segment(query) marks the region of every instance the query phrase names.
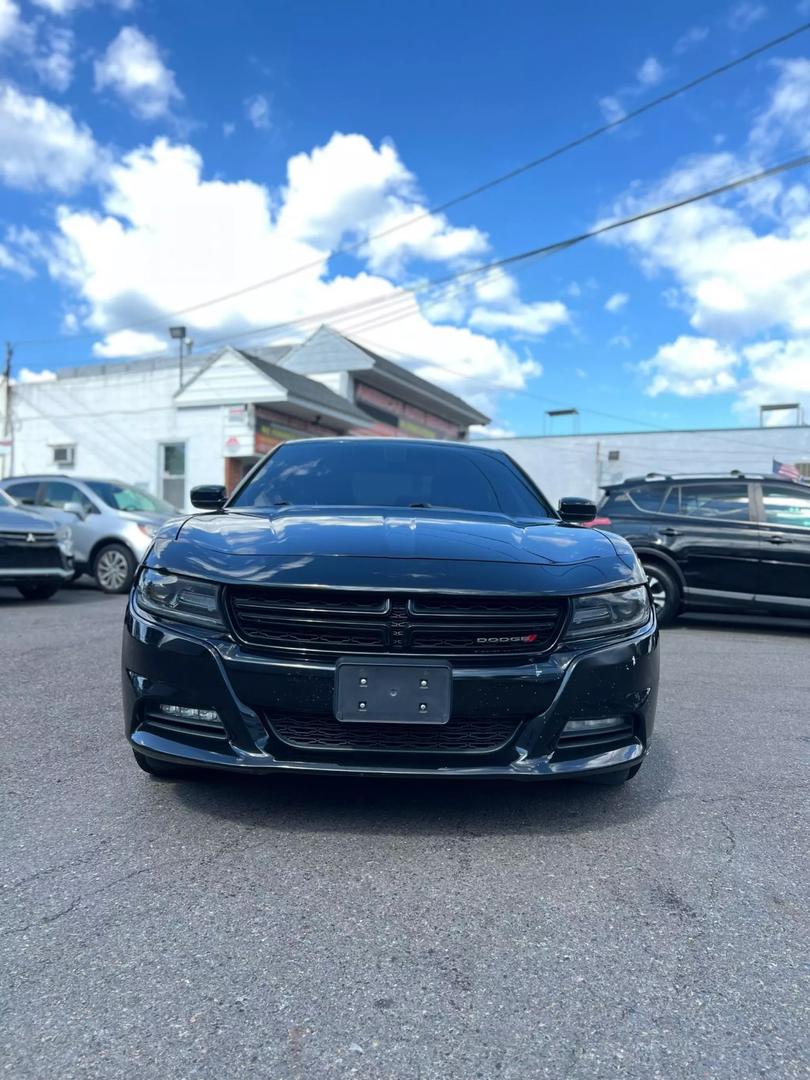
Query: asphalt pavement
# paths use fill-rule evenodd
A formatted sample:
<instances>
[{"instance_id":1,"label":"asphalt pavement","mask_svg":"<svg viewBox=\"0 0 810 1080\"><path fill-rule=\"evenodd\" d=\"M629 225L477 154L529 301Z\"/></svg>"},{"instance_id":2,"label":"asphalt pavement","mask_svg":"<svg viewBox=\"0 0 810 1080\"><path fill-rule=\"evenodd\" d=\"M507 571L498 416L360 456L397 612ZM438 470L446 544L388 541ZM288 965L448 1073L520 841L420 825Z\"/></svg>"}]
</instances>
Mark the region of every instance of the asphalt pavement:
<instances>
[{"instance_id":1,"label":"asphalt pavement","mask_svg":"<svg viewBox=\"0 0 810 1080\"><path fill-rule=\"evenodd\" d=\"M136 769L121 730L118 658L124 599L72 588L45 604L27 603L0 589L0 791L2 887L0 941L0 1075L16 1078L272 1078L276 1080L482 1078L776 1078L810 1076L808 802L810 743L810 631L705 621L685 623L662 634L662 692L653 752L636 779L621 789L571 784L216 777L185 783L154 780Z\"/></svg>"}]
</instances>

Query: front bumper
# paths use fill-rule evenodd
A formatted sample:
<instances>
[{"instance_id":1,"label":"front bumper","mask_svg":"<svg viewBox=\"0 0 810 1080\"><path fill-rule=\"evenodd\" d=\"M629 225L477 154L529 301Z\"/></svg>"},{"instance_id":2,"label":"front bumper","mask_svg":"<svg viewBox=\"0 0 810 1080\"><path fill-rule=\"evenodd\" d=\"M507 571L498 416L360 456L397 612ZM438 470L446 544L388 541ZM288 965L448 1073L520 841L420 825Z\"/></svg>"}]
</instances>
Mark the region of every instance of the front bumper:
<instances>
[{"instance_id":1,"label":"front bumper","mask_svg":"<svg viewBox=\"0 0 810 1080\"><path fill-rule=\"evenodd\" d=\"M335 664L261 656L243 649L227 636L216 637L194 627L169 627L144 616L129 605L125 621L122 672L126 734L135 750L152 757L185 764L248 772L294 771L370 775L541 778L565 778L622 769L639 763L648 751L653 729L658 684L658 633L653 621L622 641L568 651L558 650L543 661L509 666L453 668L453 716L469 718L472 724L496 715L512 734L497 748L424 750L352 749L295 745L280 737L273 724L274 715L331 716ZM224 729L220 737L173 730L149 722L162 704L216 710ZM595 745L568 739L563 751L558 740L568 720L618 716L626 720L624 736Z\"/></svg>"}]
</instances>

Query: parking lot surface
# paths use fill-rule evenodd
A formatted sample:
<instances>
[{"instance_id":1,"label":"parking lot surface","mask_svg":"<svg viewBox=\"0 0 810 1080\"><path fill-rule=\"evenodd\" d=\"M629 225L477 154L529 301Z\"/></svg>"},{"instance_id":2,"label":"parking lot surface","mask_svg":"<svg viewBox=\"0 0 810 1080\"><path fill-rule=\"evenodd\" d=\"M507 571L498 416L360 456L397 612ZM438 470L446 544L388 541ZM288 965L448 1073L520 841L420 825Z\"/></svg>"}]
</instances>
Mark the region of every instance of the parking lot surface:
<instances>
[{"instance_id":1,"label":"parking lot surface","mask_svg":"<svg viewBox=\"0 0 810 1080\"><path fill-rule=\"evenodd\" d=\"M692 620L662 634L662 686L654 750L638 777L625 787L273 777L170 782L151 779L137 769L121 732L118 655L124 600L77 587L39 605L0 590L0 703L2 707L2 883L0 1067L15 1078L163 1077L381 1078L808 1077L808 899L810 631Z\"/></svg>"}]
</instances>

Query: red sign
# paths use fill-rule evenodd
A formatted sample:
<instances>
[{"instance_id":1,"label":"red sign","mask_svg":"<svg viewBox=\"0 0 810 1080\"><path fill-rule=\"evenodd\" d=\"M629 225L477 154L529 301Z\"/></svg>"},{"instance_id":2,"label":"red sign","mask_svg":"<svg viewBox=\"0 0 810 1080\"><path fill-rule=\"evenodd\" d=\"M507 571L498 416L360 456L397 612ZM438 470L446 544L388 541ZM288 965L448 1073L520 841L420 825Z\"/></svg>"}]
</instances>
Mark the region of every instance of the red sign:
<instances>
[{"instance_id":1,"label":"red sign","mask_svg":"<svg viewBox=\"0 0 810 1080\"><path fill-rule=\"evenodd\" d=\"M360 382L355 382L355 400L360 406L364 403L388 415L391 427L401 435L431 438L440 437L458 439L459 427L446 420L429 413ZM374 411L373 416L382 422L387 422Z\"/></svg>"}]
</instances>

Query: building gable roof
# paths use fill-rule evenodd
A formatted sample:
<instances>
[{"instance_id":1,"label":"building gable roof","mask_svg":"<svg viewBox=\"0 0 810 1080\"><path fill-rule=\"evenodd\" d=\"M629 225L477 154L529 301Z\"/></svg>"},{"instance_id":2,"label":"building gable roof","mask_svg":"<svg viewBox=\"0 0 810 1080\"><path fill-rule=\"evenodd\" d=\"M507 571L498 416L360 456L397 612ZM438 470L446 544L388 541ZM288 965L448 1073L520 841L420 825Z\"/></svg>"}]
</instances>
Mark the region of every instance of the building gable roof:
<instances>
[{"instance_id":1,"label":"building gable roof","mask_svg":"<svg viewBox=\"0 0 810 1080\"><path fill-rule=\"evenodd\" d=\"M285 369L310 374L340 371L367 372L359 378L390 392L395 384L417 397L420 405L428 411L434 411L464 426L487 423L490 418L474 408L458 396L416 375L403 365L395 363L324 324L305 341L291 348L279 362Z\"/></svg>"},{"instance_id":2,"label":"building gable roof","mask_svg":"<svg viewBox=\"0 0 810 1080\"><path fill-rule=\"evenodd\" d=\"M226 346L211 357L174 396L177 407L246 403L286 404L332 419L338 419L347 425L368 426L369 418L350 402L315 380L280 367L267 359L231 346ZM289 347L279 351L285 353Z\"/></svg>"}]
</instances>

